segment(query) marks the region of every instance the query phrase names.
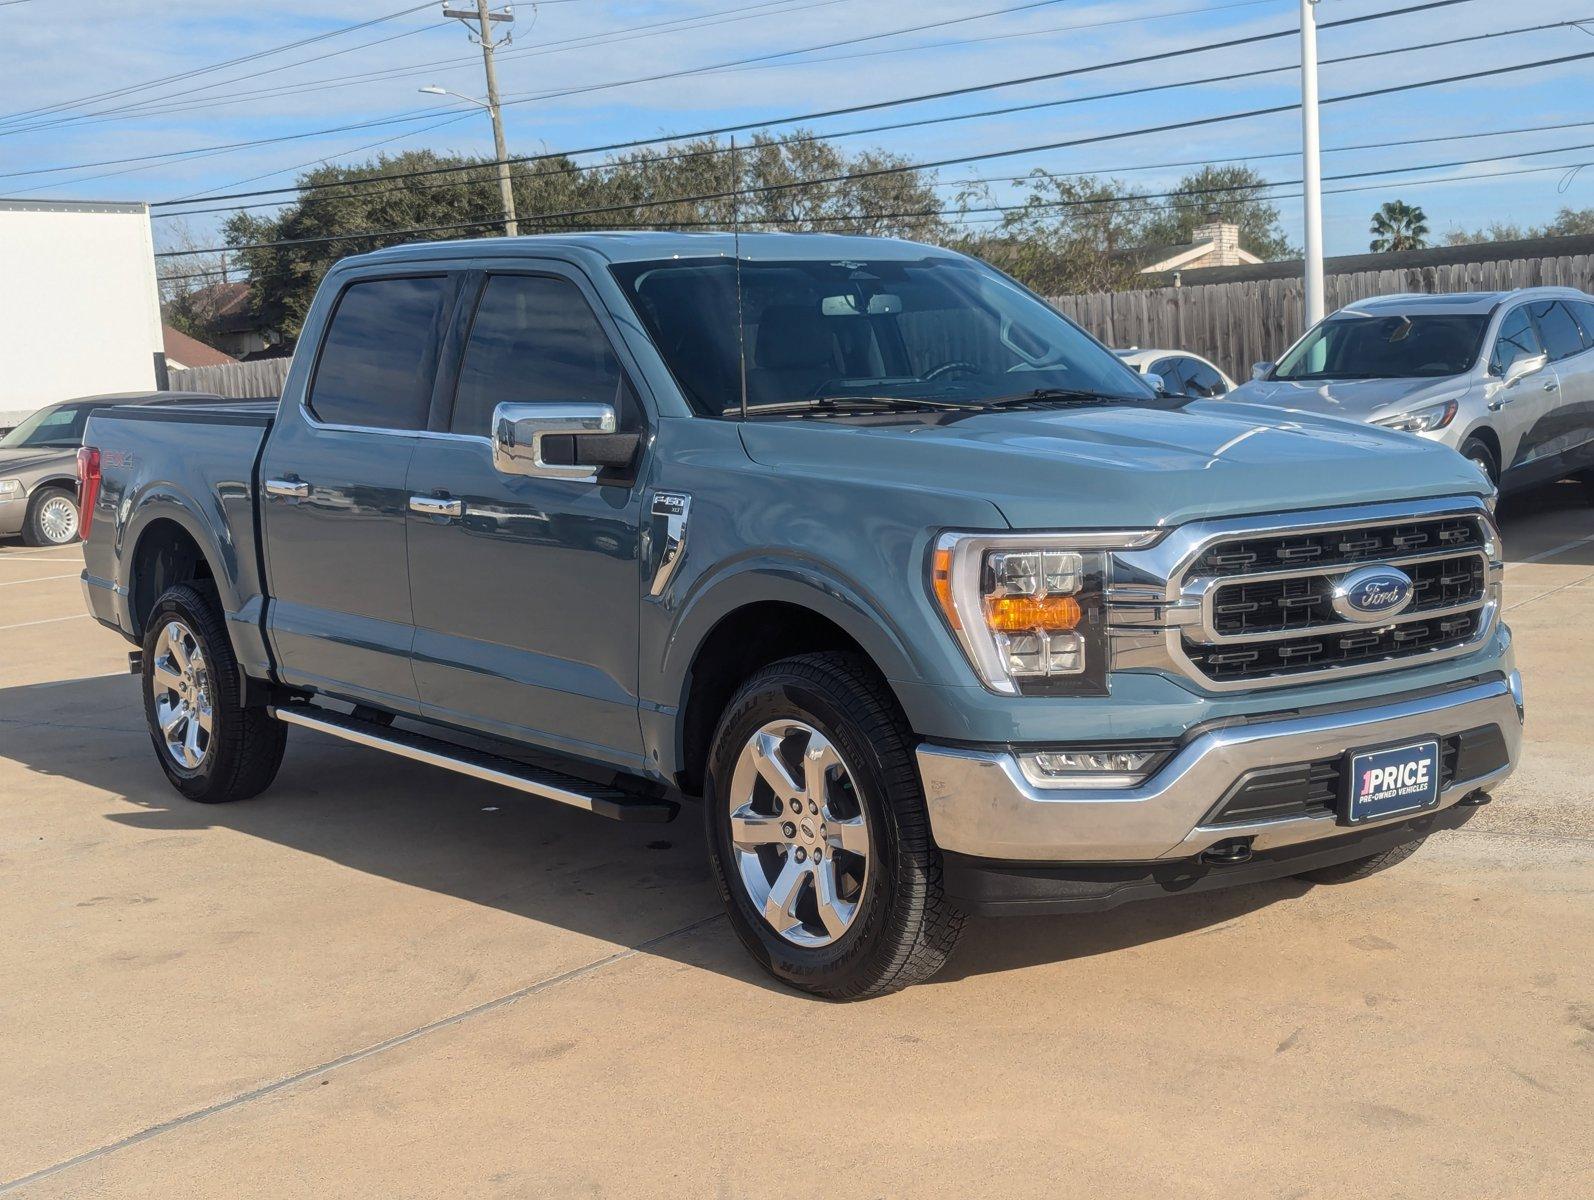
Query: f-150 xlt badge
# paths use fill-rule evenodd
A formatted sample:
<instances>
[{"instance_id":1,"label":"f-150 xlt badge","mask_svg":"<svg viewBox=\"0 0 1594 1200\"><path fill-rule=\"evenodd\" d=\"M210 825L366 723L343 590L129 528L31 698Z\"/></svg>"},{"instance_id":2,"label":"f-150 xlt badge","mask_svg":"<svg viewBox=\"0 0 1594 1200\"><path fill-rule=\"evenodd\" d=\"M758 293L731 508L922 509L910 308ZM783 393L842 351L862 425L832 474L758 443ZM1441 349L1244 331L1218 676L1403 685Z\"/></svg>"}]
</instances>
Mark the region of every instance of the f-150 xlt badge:
<instances>
[{"instance_id":1,"label":"f-150 xlt badge","mask_svg":"<svg viewBox=\"0 0 1594 1200\"><path fill-rule=\"evenodd\" d=\"M1361 569L1345 576L1336 583L1332 597L1332 605L1336 613L1345 619L1360 622L1372 622L1392 617L1407 609L1414 597L1414 586L1410 577L1396 568L1379 566Z\"/></svg>"}]
</instances>

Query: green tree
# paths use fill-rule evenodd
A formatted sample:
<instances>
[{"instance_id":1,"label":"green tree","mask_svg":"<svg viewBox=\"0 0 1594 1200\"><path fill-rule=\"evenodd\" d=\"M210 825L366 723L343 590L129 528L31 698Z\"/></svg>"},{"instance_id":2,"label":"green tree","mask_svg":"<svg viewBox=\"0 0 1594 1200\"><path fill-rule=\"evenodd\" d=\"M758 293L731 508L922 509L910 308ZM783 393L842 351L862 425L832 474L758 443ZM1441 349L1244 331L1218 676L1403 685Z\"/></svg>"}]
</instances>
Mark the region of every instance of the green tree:
<instances>
[{"instance_id":1,"label":"green tree","mask_svg":"<svg viewBox=\"0 0 1594 1200\"><path fill-rule=\"evenodd\" d=\"M1042 294L1052 295L1119 290L1130 287L1139 265L1130 251L1147 243L1147 225L1156 212L1149 201L1120 180L1087 176L1067 177L1050 175L1038 169L1025 178L1013 181L1027 190L1017 207L1005 213L996 229L955 239L959 248L992 263ZM984 188L961 192L954 203L970 213L990 204L990 193Z\"/></svg>"},{"instance_id":2,"label":"green tree","mask_svg":"<svg viewBox=\"0 0 1594 1200\"><path fill-rule=\"evenodd\" d=\"M822 140L799 131L785 138L758 136L732 150L728 142L706 139L580 166L563 157L512 166L512 184L522 234L578 229L730 227L738 217L746 229L836 230L937 240L947 233L932 177L901 169L907 160L875 150L849 155ZM250 276L255 313L263 323L296 337L321 277L332 263L347 255L410 241L496 236L500 205L495 172L484 160L419 151L352 166L324 167L298 177L299 198L272 216L237 213L225 224L225 238ZM472 169L408 179L394 177L441 166ZM860 174L866 177L827 184L805 181ZM397 231L350 238L366 229Z\"/></svg>"},{"instance_id":3,"label":"green tree","mask_svg":"<svg viewBox=\"0 0 1594 1200\"><path fill-rule=\"evenodd\" d=\"M1299 251L1291 246L1282 228L1279 209L1265 197L1270 183L1252 168L1239 164L1208 166L1183 178L1169 197L1162 202L1144 231L1147 245L1177 245L1192 242L1195 229L1216 220L1239 226L1241 247L1267 262L1299 256Z\"/></svg>"},{"instance_id":4,"label":"green tree","mask_svg":"<svg viewBox=\"0 0 1594 1200\"><path fill-rule=\"evenodd\" d=\"M1419 207L1409 205L1401 200L1387 202L1373 215L1370 230L1374 236L1369 248L1376 253L1389 253L1426 248L1429 229L1425 212Z\"/></svg>"},{"instance_id":5,"label":"green tree","mask_svg":"<svg viewBox=\"0 0 1594 1200\"><path fill-rule=\"evenodd\" d=\"M1495 222L1486 227L1470 231L1454 228L1445 235L1446 244L1454 246L1553 237L1594 235L1594 208L1575 209L1564 206L1554 219L1544 225L1524 226L1519 224Z\"/></svg>"}]
</instances>

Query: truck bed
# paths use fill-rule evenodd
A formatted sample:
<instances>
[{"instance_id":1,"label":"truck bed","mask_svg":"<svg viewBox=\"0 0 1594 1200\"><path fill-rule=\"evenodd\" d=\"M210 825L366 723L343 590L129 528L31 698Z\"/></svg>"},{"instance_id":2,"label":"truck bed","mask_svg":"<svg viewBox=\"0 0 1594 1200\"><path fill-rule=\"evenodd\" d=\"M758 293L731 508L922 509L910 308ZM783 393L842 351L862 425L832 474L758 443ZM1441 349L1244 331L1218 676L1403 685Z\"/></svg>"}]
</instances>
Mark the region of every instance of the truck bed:
<instances>
[{"instance_id":1,"label":"truck bed","mask_svg":"<svg viewBox=\"0 0 1594 1200\"><path fill-rule=\"evenodd\" d=\"M114 407L90 415L83 441L101 451L102 484L89 536L84 544L86 594L92 615L135 639L140 629L140 609L151 598L129 591L130 574L143 535L168 536L173 523L187 533L215 567L215 587L246 671L268 674L269 661L259 629L265 599L260 557L257 503L259 459L278 406L274 400L217 401ZM154 527L156 522L170 523L165 531Z\"/></svg>"}]
</instances>

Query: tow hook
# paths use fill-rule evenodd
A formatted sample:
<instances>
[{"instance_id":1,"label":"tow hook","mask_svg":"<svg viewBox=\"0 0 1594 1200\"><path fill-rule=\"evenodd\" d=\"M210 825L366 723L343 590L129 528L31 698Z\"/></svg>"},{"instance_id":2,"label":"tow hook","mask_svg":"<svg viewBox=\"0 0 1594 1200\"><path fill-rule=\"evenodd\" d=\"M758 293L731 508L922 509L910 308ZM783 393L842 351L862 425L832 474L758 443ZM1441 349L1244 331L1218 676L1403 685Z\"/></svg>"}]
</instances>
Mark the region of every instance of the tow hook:
<instances>
[{"instance_id":1,"label":"tow hook","mask_svg":"<svg viewBox=\"0 0 1594 1200\"><path fill-rule=\"evenodd\" d=\"M1489 804L1492 800L1492 796L1487 792L1479 790L1470 794L1459 801L1459 806L1470 807L1479 807Z\"/></svg>"},{"instance_id":2,"label":"tow hook","mask_svg":"<svg viewBox=\"0 0 1594 1200\"><path fill-rule=\"evenodd\" d=\"M1238 865L1248 862L1253 856L1250 839L1241 838L1222 841L1208 848L1199 858L1205 864L1215 866L1227 866Z\"/></svg>"}]
</instances>

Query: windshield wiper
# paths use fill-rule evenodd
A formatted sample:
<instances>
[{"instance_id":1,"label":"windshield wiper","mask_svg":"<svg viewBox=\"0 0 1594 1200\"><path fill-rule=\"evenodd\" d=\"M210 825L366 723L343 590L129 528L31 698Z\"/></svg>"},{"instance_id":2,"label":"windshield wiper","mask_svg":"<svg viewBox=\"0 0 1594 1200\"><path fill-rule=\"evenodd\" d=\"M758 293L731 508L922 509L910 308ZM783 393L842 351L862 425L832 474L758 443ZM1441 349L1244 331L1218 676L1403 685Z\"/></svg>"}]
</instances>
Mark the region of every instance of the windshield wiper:
<instances>
[{"instance_id":1,"label":"windshield wiper","mask_svg":"<svg viewBox=\"0 0 1594 1200\"><path fill-rule=\"evenodd\" d=\"M1148 397L1121 396L1084 389L1044 387L1026 392L977 402L976 407L995 408L1015 407L1030 403L1065 403L1085 405L1104 405L1122 403L1140 404L1155 398Z\"/></svg>"},{"instance_id":2,"label":"windshield wiper","mask_svg":"<svg viewBox=\"0 0 1594 1200\"><path fill-rule=\"evenodd\" d=\"M899 396L866 395L854 396L815 397L801 400L748 405L747 413L772 414L803 412L826 414L839 413L858 408L886 411L911 411L924 409L970 411L980 407L980 403L935 400ZM725 415L738 414L741 410L739 405L724 410Z\"/></svg>"}]
</instances>

